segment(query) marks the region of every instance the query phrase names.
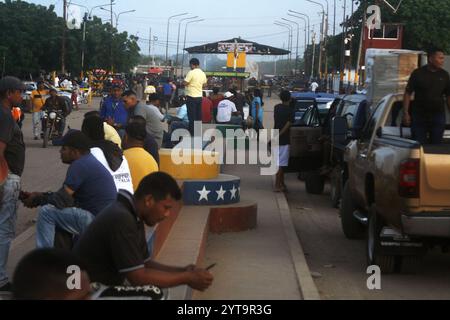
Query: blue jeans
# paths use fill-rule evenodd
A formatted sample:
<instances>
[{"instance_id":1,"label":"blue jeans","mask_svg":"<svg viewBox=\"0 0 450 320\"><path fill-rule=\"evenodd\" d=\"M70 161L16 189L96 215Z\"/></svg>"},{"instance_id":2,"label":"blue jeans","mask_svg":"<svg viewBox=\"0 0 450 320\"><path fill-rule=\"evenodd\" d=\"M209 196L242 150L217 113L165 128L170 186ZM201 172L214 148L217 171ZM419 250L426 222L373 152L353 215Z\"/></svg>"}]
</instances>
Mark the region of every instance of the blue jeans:
<instances>
[{"instance_id":1,"label":"blue jeans","mask_svg":"<svg viewBox=\"0 0 450 320\"><path fill-rule=\"evenodd\" d=\"M7 264L10 246L15 236L15 232L17 216L18 201L21 188L21 178L10 173L3 187L3 197L0 203L0 286L2 286L9 281L6 272L6 266Z\"/></svg>"},{"instance_id":2,"label":"blue jeans","mask_svg":"<svg viewBox=\"0 0 450 320\"><path fill-rule=\"evenodd\" d=\"M194 126L196 121L202 122L202 98L197 98L187 97L187 109L189 121L189 130L192 136L193 138L194 136Z\"/></svg>"},{"instance_id":3,"label":"blue jeans","mask_svg":"<svg viewBox=\"0 0 450 320\"><path fill-rule=\"evenodd\" d=\"M413 114L412 119L412 125L411 127L414 139L423 145L428 144L437 145L443 143L443 139L445 131L446 121L446 117L445 113L435 113L437 114L425 115L417 114Z\"/></svg>"},{"instance_id":4,"label":"blue jeans","mask_svg":"<svg viewBox=\"0 0 450 320\"><path fill-rule=\"evenodd\" d=\"M33 134L35 138L39 138L42 132L42 124L43 112L41 111L37 112L32 113L32 114Z\"/></svg>"},{"instance_id":5,"label":"blue jeans","mask_svg":"<svg viewBox=\"0 0 450 320\"><path fill-rule=\"evenodd\" d=\"M71 208L59 209L51 205L48 205L41 207L38 213L36 243L37 248L54 248L55 228L57 227L73 235L80 236L88 227L94 219L94 216L89 212L79 208Z\"/></svg>"}]
</instances>

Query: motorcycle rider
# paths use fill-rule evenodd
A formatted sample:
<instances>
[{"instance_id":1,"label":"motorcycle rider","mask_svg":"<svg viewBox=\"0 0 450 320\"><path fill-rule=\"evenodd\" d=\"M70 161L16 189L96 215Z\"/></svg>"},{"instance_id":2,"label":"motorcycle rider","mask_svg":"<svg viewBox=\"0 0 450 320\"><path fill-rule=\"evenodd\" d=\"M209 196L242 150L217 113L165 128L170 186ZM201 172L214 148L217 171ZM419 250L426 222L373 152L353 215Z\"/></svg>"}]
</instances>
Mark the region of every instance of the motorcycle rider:
<instances>
[{"instance_id":1,"label":"motorcycle rider","mask_svg":"<svg viewBox=\"0 0 450 320\"><path fill-rule=\"evenodd\" d=\"M56 89L52 88L49 92L50 96L45 102L43 109L48 115L50 112L58 112L61 116L61 120L59 124L58 131L60 136L62 136L65 130L66 118L68 114L68 108L66 102L62 98L57 95ZM42 127L45 132L47 119L43 118L42 123Z\"/></svg>"}]
</instances>

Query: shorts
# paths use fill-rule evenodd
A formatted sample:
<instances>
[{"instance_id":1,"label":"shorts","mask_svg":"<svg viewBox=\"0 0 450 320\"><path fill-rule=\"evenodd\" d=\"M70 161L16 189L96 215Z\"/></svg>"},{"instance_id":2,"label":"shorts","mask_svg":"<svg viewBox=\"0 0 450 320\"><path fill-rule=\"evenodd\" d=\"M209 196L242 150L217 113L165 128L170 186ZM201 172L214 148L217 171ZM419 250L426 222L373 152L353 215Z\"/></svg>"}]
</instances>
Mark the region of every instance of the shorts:
<instances>
[{"instance_id":1,"label":"shorts","mask_svg":"<svg viewBox=\"0 0 450 320\"><path fill-rule=\"evenodd\" d=\"M279 146L278 166L279 167L287 167L289 166L290 150L290 145L286 145L282 146Z\"/></svg>"}]
</instances>

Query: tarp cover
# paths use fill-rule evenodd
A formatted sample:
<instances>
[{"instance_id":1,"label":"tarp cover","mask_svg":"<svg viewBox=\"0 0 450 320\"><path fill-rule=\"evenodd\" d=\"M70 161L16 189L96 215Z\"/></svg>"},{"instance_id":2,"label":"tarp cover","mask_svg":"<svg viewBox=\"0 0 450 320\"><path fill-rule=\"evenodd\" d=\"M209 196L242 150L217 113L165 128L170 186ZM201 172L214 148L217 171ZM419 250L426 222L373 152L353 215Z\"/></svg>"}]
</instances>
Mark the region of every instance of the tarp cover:
<instances>
[{"instance_id":1,"label":"tarp cover","mask_svg":"<svg viewBox=\"0 0 450 320\"><path fill-rule=\"evenodd\" d=\"M233 39L216 42L193 47L183 49L190 54L226 54L229 52L233 52L235 47L237 47L239 52L245 52L249 55L286 55L290 54L290 51L261 44L255 42L249 41L239 38L233 38Z\"/></svg>"}]
</instances>

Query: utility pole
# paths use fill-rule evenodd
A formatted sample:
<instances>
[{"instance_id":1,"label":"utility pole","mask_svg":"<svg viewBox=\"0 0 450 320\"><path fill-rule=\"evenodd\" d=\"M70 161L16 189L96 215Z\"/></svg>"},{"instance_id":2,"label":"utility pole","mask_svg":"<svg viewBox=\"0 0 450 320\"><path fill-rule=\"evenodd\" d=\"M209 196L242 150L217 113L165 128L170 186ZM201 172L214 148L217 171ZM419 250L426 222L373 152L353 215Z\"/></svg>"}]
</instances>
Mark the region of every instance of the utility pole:
<instances>
[{"instance_id":1,"label":"utility pole","mask_svg":"<svg viewBox=\"0 0 450 320\"><path fill-rule=\"evenodd\" d=\"M346 51L345 40L347 36L347 28L346 9L346 0L344 0L344 11L343 24L344 22L342 35L341 52L341 58L340 77L340 89L343 88L344 82L343 83L345 71L345 55Z\"/></svg>"},{"instance_id":2,"label":"utility pole","mask_svg":"<svg viewBox=\"0 0 450 320\"><path fill-rule=\"evenodd\" d=\"M358 80L359 81L355 84L359 85L360 81L361 62L362 54L362 50L365 32L366 25L367 19L367 11L368 5L367 3L364 7L363 16L362 26L361 30L361 34L358 51L357 66L356 72Z\"/></svg>"},{"instance_id":3,"label":"utility pole","mask_svg":"<svg viewBox=\"0 0 450 320\"><path fill-rule=\"evenodd\" d=\"M64 21L63 30L62 42L61 61L61 71L64 75L66 71L65 63L66 47L66 38L67 18L67 0L64 0L63 5L63 17Z\"/></svg>"},{"instance_id":4,"label":"utility pole","mask_svg":"<svg viewBox=\"0 0 450 320\"><path fill-rule=\"evenodd\" d=\"M149 61L151 61L152 53L152 28L150 28L150 32L148 38L148 55Z\"/></svg>"},{"instance_id":5,"label":"utility pole","mask_svg":"<svg viewBox=\"0 0 450 320\"><path fill-rule=\"evenodd\" d=\"M83 80L84 76L84 70L85 58L86 40L86 26L88 19L88 13L86 12L83 19L83 33L82 48L81 67L81 77Z\"/></svg>"},{"instance_id":6,"label":"utility pole","mask_svg":"<svg viewBox=\"0 0 450 320\"><path fill-rule=\"evenodd\" d=\"M111 16L110 14L111 28L111 34L110 51L110 55L111 69L111 73L115 72L114 71L114 66L113 47L113 31L114 27L113 14L114 14L113 9L113 4L114 0L111 0L110 3L110 10Z\"/></svg>"},{"instance_id":7,"label":"utility pole","mask_svg":"<svg viewBox=\"0 0 450 320\"><path fill-rule=\"evenodd\" d=\"M312 66L311 77L311 81L314 77L315 60L315 55L316 47L315 40L316 34L317 33L313 32L312 45L313 45L312 60Z\"/></svg>"},{"instance_id":8,"label":"utility pole","mask_svg":"<svg viewBox=\"0 0 450 320\"><path fill-rule=\"evenodd\" d=\"M337 35L336 34L336 0L334 0L334 12L333 27L333 36Z\"/></svg>"}]
</instances>

